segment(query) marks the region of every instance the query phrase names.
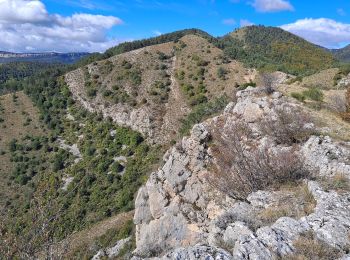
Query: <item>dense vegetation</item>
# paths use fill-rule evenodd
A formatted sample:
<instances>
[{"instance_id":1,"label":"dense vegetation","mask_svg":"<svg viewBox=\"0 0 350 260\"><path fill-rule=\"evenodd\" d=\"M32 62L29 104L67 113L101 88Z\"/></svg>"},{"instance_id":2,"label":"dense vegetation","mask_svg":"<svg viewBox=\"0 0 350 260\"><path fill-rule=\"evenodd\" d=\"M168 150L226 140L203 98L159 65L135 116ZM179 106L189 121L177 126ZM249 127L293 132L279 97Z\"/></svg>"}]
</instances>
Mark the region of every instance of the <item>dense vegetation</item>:
<instances>
[{"instance_id":1,"label":"dense vegetation","mask_svg":"<svg viewBox=\"0 0 350 260\"><path fill-rule=\"evenodd\" d=\"M306 75L314 73L322 69L329 68L334 64L335 60L331 54L322 48L312 44L301 38L283 30L275 27L254 26L250 26L238 30L230 34L223 37L219 40L218 46L223 49L226 55L233 59L239 60L243 62L248 66L268 70L277 70L296 75Z\"/></svg>"},{"instance_id":2,"label":"dense vegetation","mask_svg":"<svg viewBox=\"0 0 350 260\"><path fill-rule=\"evenodd\" d=\"M34 62L13 62L15 63L0 64L0 95L10 92L20 90L21 86L17 82L25 78L32 76L48 69L53 69L58 68L64 66L61 64L50 64Z\"/></svg>"},{"instance_id":3,"label":"dense vegetation","mask_svg":"<svg viewBox=\"0 0 350 260\"><path fill-rule=\"evenodd\" d=\"M56 67L46 69L32 76L17 82L16 88L11 90L22 89L30 96L40 111L42 120L50 130L50 134L46 136L26 136L19 140L12 140L5 152L11 154L11 160L15 166L11 174L12 181L6 185L20 185L25 186L30 190L25 201L15 200L6 202L6 217L1 220L5 227L0 227L2 233L7 233L7 239L16 239L20 237L11 256L27 253L31 255L36 252L40 246L65 237L75 231L80 230L102 219L133 208L134 195L157 160L159 149L148 145L140 134L129 129L117 126L109 119L104 121L101 115L87 112L74 102L61 76L65 69ZM76 143L81 155L77 157L66 147ZM67 119L67 110L74 119ZM47 226L42 230L42 224Z\"/></svg>"},{"instance_id":4,"label":"dense vegetation","mask_svg":"<svg viewBox=\"0 0 350 260\"><path fill-rule=\"evenodd\" d=\"M159 36L147 39L130 42L122 43L115 47L109 49L103 54L103 58L107 58L112 56L130 51L141 48L157 44L160 44L174 41L175 42L182 38L183 36L188 35L197 35L202 37L206 39L210 42L214 42L217 40L207 33L201 30L197 29L187 29L183 30L177 31L170 33L164 34Z\"/></svg>"}]
</instances>

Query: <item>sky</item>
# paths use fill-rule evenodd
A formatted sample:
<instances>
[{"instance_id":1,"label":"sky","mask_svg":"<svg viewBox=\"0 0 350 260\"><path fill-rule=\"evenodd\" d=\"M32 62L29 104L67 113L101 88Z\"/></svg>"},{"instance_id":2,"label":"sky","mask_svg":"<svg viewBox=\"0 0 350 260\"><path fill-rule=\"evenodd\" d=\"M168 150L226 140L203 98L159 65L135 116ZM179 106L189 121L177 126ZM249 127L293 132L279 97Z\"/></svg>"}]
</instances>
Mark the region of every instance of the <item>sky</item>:
<instances>
[{"instance_id":1,"label":"sky","mask_svg":"<svg viewBox=\"0 0 350 260\"><path fill-rule=\"evenodd\" d=\"M203 0L181 0L177 1L169 0L93 0L0 0L0 50L16 52L40 52L44 51L73 52L83 51L92 52L101 52L122 42L152 37L177 30L189 28L199 28L215 36L222 36L238 28L254 24L279 27L296 34L316 44L330 48L340 48L350 43L350 0Z\"/></svg>"}]
</instances>

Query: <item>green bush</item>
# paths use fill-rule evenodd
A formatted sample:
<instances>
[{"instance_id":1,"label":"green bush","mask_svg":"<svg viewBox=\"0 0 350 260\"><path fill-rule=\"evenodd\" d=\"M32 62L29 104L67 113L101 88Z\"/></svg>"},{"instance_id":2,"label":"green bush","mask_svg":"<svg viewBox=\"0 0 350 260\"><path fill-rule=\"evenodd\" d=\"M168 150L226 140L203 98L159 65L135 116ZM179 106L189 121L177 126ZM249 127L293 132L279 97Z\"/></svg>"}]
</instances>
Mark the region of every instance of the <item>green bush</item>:
<instances>
[{"instance_id":1,"label":"green bush","mask_svg":"<svg viewBox=\"0 0 350 260\"><path fill-rule=\"evenodd\" d=\"M87 96L91 98L94 97L96 97L97 93L97 90L94 88L88 88L87 91Z\"/></svg>"},{"instance_id":2,"label":"green bush","mask_svg":"<svg viewBox=\"0 0 350 260\"><path fill-rule=\"evenodd\" d=\"M291 98L292 97L296 99L301 102L304 102L306 98L305 95L304 95L301 93L296 92L292 92L291 94Z\"/></svg>"},{"instance_id":3,"label":"green bush","mask_svg":"<svg viewBox=\"0 0 350 260\"><path fill-rule=\"evenodd\" d=\"M225 68L221 67L220 66L217 70L217 74L218 78L222 79L223 80L225 79L226 75L228 72Z\"/></svg>"},{"instance_id":4,"label":"green bush","mask_svg":"<svg viewBox=\"0 0 350 260\"><path fill-rule=\"evenodd\" d=\"M302 93L305 97L314 101L322 102L324 98L324 96L323 91L316 87L313 87L307 90L303 91L303 93Z\"/></svg>"}]
</instances>

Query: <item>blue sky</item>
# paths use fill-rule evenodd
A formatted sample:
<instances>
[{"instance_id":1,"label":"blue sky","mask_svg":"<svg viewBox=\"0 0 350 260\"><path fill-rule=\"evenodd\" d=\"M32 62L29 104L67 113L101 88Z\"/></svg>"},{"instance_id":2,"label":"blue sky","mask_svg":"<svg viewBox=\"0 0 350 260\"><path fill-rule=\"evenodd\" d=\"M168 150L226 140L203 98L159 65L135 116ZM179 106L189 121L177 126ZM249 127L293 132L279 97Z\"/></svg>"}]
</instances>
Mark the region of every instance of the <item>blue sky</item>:
<instances>
[{"instance_id":1,"label":"blue sky","mask_svg":"<svg viewBox=\"0 0 350 260\"><path fill-rule=\"evenodd\" d=\"M164 33L180 29L196 27L204 30L215 36L219 36L227 33L240 26L240 20L247 20L253 23L274 26L292 23L299 19L310 18L328 18L345 23L350 22L350 0L321 0L317 1L307 0L293 0L289 1L294 10L285 10L270 12L257 11L251 3L255 1L205 0L182 0L178 1L148 0L111 1L103 0L45 0L44 2L47 6L50 12L68 15L79 12L117 16L124 21L124 24L113 29L111 33L113 36L121 38L140 38L154 36L156 31ZM236 21L235 25L229 23L225 25L223 21L228 19ZM346 10L349 10L349 15L346 14Z\"/></svg>"},{"instance_id":2,"label":"blue sky","mask_svg":"<svg viewBox=\"0 0 350 260\"><path fill-rule=\"evenodd\" d=\"M215 36L221 36L239 27L251 24L260 24L272 26L278 26L297 34L319 45L335 48L344 46L350 42L350 0L321 0L317 1L297 0L194 0L190 1L138 0L123 1L119 0L0 0L0 33L8 37L0 41L0 50L18 51L22 52L31 51L101 51L122 41L151 37L164 33L186 28L199 28Z\"/></svg>"}]
</instances>

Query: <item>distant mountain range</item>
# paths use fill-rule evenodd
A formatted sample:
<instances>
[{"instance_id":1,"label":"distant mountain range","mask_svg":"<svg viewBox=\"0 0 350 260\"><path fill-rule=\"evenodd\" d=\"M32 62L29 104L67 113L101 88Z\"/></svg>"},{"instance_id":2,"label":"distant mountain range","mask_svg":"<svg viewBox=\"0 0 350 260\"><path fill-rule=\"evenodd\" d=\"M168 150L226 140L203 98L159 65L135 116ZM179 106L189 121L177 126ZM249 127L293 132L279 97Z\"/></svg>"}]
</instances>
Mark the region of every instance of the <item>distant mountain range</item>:
<instances>
[{"instance_id":1,"label":"distant mountain range","mask_svg":"<svg viewBox=\"0 0 350 260\"><path fill-rule=\"evenodd\" d=\"M65 53L50 52L36 53L16 53L10 52L0 51L0 63L19 62L25 62L23 61L30 62L37 62L58 63L62 63L69 64L73 63L86 56L90 54L85 52Z\"/></svg>"}]
</instances>

